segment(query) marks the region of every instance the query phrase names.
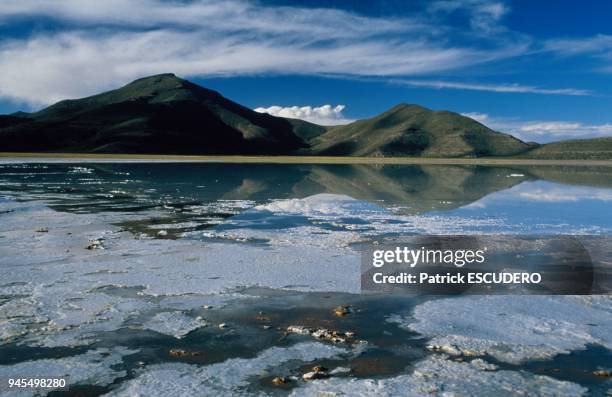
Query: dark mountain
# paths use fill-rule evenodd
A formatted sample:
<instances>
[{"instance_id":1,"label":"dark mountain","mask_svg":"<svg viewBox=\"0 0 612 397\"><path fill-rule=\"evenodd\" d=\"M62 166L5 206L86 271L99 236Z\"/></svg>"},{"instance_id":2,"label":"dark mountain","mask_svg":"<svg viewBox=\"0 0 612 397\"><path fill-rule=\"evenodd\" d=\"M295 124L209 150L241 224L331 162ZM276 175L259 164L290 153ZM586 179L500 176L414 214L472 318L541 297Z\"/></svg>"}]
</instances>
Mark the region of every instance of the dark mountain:
<instances>
[{"instance_id":1,"label":"dark mountain","mask_svg":"<svg viewBox=\"0 0 612 397\"><path fill-rule=\"evenodd\" d=\"M282 118L256 112L225 98L220 94L169 74L162 74L137 80L119 89L82 99L62 101L35 113L18 112L11 115L0 116L0 152L78 152L82 153L288 155L468 157L506 156L549 159L612 159L612 138L558 142L545 145L525 143L509 135L494 131L472 119L450 111L433 111L417 105L400 104L377 116L341 126L325 127L299 120Z\"/></svg>"},{"instance_id":2,"label":"dark mountain","mask_svg":"<svg viewBox=\"0 0 612 397\"><path fill-rule=\"evenodd\" d=\"M529 145L509 135L494 131L472 119L450 111L433 111L417 105L400 104L373 118L357 121L347 125L330 128L327 132L313 139L311 150L318 154L358 156L395 156L458 157L502 156L522 153L529 149Z\"/></svg>"},{"instance_id":3,"label":"dark mountain","mask_svg":"<svg viewBox=\"0 0 612 397\"><path fill-rule=\"evenodd\" d=\"M204 88L170 74L163 74L137 80L119 89L82 99L62 101L38 112L29 114L21 112L10 116L3 116L0 120L0 151L47 151L166 154L280 154L290 152L306 146L305 140L325 131L324 127L298 120L289 120L255 112L225 98L218 93Z\"/></svg>"}]
</instances>

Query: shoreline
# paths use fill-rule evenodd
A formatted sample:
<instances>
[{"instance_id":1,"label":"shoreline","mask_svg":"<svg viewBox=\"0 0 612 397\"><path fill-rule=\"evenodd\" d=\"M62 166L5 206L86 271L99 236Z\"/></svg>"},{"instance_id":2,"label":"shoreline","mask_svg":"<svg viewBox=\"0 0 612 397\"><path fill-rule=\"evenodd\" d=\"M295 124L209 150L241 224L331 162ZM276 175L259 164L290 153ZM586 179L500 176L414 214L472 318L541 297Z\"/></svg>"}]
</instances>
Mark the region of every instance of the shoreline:
<instances>
[{"instance_id":1,"label":"shoreline","mask_svg":"<svg viewBox=\"0 0 612 397\"><path fill-rule=\"evenodd\" d=\"M527 165L550 166L612 166L612 160L581 160L501 158L438 158L406 157L359 157L337 156L269 156L247 155L159 155L137 154L102 154L62 153L0 152L0 162L8 162L12 161L25 162L143 162L175 162L232 163L313 164L386 164L409 165Z\"/></svg>"}]
</instances>

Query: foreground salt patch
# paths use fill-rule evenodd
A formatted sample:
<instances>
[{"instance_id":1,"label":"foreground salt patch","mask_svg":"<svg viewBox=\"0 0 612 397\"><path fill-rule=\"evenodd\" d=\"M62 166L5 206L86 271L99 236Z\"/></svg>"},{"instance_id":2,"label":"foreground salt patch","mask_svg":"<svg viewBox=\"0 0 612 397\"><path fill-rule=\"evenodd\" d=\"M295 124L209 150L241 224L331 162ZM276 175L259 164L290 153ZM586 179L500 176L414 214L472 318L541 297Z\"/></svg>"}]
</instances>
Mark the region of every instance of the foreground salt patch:
<instances>
[{"instance_id":1,"label":"foreground salt patch","mask_svg":"<svg viewBox=\"0 0 612 397\"><path fill-rule=\"evenodd\" d=\"M126 371L112 369L111 367L122 362L123 357L138 352L122 347L117 347L112 349L97 349L80 355L56 359L45 359L22 362L17 364L0 366L0 377L5 383L8 378L65 378L67 387L80 384L85 385L105 386L112 383L115 379L126 376ZM1 396L10 397L21 397L39 395L36 389L6 389L4 383L0 388Z\"/></svg>"},{"instance_id":2,"label":"foreground salt patch","mask_svg":"<svg viewBox=\"0 0 612 397\"><path fill-rule=\"evenodd\" d=\"M47 347L87 345L97 341L106 333L127 327L154 330L178 337L201 325L188 318L174 318L173 325L181 325L177 330L162 327L163 319L152 319L155 315L172 310L197 310L205 305L218 307L245 296L235 292L238 287L257 286L282 289L359 292L359 262L357 253L339 256L335 248L313 247L303 244L270 249L248 244L218 243L189 240L137 240L129 233L107 223L105 218L96 215L56 212L36 202L18 203L3 201L0 206L0 293L4 301L0 308L0 343L14 342ZM86 250L90 238L104 238L105 249ZM41 226L46 227L44 232L35 231Z\"/></svg>"},{"instance_id":3,"label":"foreground salt patch","mask_svg":"<svg viewBox=\"0 0 612 397\"><path fill-rule=\"evenodd\" d=\"M250 393L244 389L250 384L249 378L258 376L267 375L267 371L294 360L308 362L318 359L327 358L333 358L348 351L344 349L320 343L300 343L287 348L274 347L261 352L257 357L249 359L237 358L203 367L185 364L165 364L150 366L142 374L131 380L127 381L115 391L111 392L106 396L146 396L151 397L182 396L243 395L260 394Z\"/></svg>"},{"instance_id":4,"label":"foreground salt patch","mask_svg":"<svg viewBox=\"0 0 612 397\"><path fill-rule=\"evenodd\" d=\"M485 396L527 396L531 395L544 396L580 396L586 394L587 389L577 384L556 380L550 377L533 375L525 372L505 371L482 371L480 363L460 362L451 361L440 355L435 355L415 364L415 370L410 374L379 380L365 379L335 378L313 381L293 391L292 396L306 397L337 396L400 396L408 397L433 396L470 396L474 395Z\"/></svg>"},{"instance_id":5,"label":"foreground salt patch","mask_svg":"<svg viewBox=\"0 0 612 397\"><path fill-rule=\"evenodd\" d=\"M558 354L568 353L574 350L583 349L589 344L599 344L612 350L612 296L467 296L428 301L416 307L412 316L392 316L389 321L397 322L412 330L431 338L430 344L448 352L471 355L481 355L488 354L501 361L517 364L530 359L546 359Z\"/></svg>"}]
</instances>

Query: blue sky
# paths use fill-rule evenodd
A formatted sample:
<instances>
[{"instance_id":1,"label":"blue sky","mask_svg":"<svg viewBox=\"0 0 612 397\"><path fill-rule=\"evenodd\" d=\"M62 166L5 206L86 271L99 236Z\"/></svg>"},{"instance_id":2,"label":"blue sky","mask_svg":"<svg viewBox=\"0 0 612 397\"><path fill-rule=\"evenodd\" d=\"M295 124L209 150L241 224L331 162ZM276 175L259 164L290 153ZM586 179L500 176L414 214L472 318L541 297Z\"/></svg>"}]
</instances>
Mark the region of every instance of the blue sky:
<instances>
[{"instance_id":1,"label":"blue sky","mask_svg":"<svg viewBox=\"0 0 612 397\"><path fill-rule=\"evenodd\" d=\"M401 102L415 103L434 109L447 109L466 114L493 128L530 140L542 142L559 139L612 136L612 21L612 1L444 0L372 0L368 1L328 0L214 1L108 0L98 3L78 0L3 0L0 4L0 114L21 110L35 110L61 99L82 97L122 85L136 78L169 71L213 89L238 102L258 110L332 125L375 115Z\"/></svg>"}]
</instances>

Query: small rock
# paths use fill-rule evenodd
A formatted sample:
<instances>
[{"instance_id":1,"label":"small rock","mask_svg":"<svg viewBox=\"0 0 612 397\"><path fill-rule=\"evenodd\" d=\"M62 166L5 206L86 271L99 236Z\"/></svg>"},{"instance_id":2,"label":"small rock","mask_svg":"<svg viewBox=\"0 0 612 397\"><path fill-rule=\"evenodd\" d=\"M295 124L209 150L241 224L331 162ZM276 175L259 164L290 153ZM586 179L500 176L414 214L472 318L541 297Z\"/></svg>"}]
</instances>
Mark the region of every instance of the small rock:
<instances>
[{"instance_id":1,"label":"small rock","mask_svg":"<svg viewBox=\"0 0 612 397\"><path fill-rule=\"evenodd\" d=\"M353 308L350 306L344 306L342 305L335 308L334 309L334 314L339 317L342 317L347 315L353 313Z\"/></svg>"},{"instance_id":2,"label":"small rock","mask_svg":"<svg viewBox=\"0 0 612 397\"><path fill-rule=\"evenodd\" d=\"M229 326L225 323L221 323L220 325L219 323L219 328L222 329L224 329L228 327Z\"/></svg>"},{"instance_id":3,"label":"small rock","mask_svg":"<svg viewBox=\"0 0 612 397\"><path fill-rule=\"evenodd\" d=\"M320 328L314 329L301 326L294 325L287 327L287 333L294 333L304 335L310 335L314 338L331 342L336 343L366 343L365 341L361 341L353 339L355 333L351 331L347 331L346 333L341 333L343 332L329 330L325 328Z\"/></svg>"},{"instance_id":4,"label":"small rock","mask_svg":"<svg viewBox=\"0 0 612 397\"><path fill-rule=\"evenodd\" d=\"M283 377L274 377L271 381L272 384L275 385L280 385L285 384L288 382L287 378Z\"/></svg>"},{"instance_id":5,"label":"small rock","mask_svg":"<svg viewBox=\"0 0 612 397\"><path fill-rule=\"evenodd\" d=\"M317 372L326 372L329 370L326 367L322 366L316 366L312 368L312 371Z\"/></svg>"},{"instance_id":6,"label":"small rock","mask_svg":"<svg viewBox=\"0 0 612 397\"><path fill-rule=\"evenodd\" d=\"M86 249L91 250L104 249L103 243L103 239L96 239L92 240L89 240L89 243Z\"/></svg>"},{"instance_id":7,"label":"small rock","mask_svg":"<svg viewBox=\"0 0 612 397\"><path fill-rule=\"evenodd\" d=\"M461 351L464 356L471 357L479 355L477 354L479 353L475 351L470 349L462 349Z\"/></svg>"},{"instance_id":8,"label":"small rock","mask_svg":"<svg viewBox=\"0 0 612 397\"><path fill-rule=\"evenodd\" d=\"M332 335L331 334L328 330L324 329L318 329L313 332L312 331L312 336L318 339L324 339L331 338Z\"/></svg>"},{"instance_id":9,"label":"small rock","mask_svg":"<svg viewBox=\"0 0 612 397\"><path fill-rule=\"evenodd\" d=\"M292 325L287 327L287 332L292 333L300 334L305 335L310 335L312 332L312 330L306 327L300 326Z\"/></svg>"},{"instance_id":10,"label":"small rock","mask_svg":"<svg viewBox=\"0 0 612 397\"><path fill-rule=\"evenodd\" d=\"M310 372L308 372L302 375L302 378L307 381L318 379L320 379L326 377L326 373L322 372L318 372L312 371Z\"/></svg>"},{"instance_id":11,"label":"small rock","mask_svg":"<svg viewBox=\"0 0 612 397\"><path fill-rule=\"evenodd\" d=\"M35 231L39 233L45 233L49 232L49 229L45 227L40 227L35 230Z\"/></svg>"},{"instance_id":12,"label":"small rock","mask_svg":"<svg viewBox=\"0 0 612 397\"><path fill-rule=\"evenodd\" d=\"M610 370L601 369L593 372L594 375L600 377L611 377L612 375L612 371Z\"/></svg>"},{"instance_id":13,"label":"small rock","mask_svg":"<svg viewBox=\"0 0 612 397\"><path fill-rule=\"evenodd\" d=\"M182 357L188 354L187 353L185 350L172 348L172 349L169 350L169 355L173 357Z\"/></svg>"},{"instance_id":14,"label":"small rock","mask_svg":"<svg viewBox=\"0 0 612 397\"><path fill-rule=\"evenodd\" d=\"M195 357L203 355L203 353L198 351L195 351L191 352L181 349L180 349L173 348L169 350L169 355L173 357L183 357L188 356Z\"/></svg>"},{"instance_id":15,"label":"small rock","mask_svg":"<svg viewBox=\"0 0 612 397\"><path fill-rule=\"evenodd\" d=\"M204 304L203 309L208 310L212 309L214 307L210 305L205 305Z\"/></svg>"},{"instance_id":16,"label":"small rock","mask_svg":"<svg viewBox=\"0 0 612 397\"><path fill-rule=\"evenodd\" d=\"M451 356L459 356L463 353L460 350L451 345L427 345L426 348L427 350L441 352L445 353Z\"/></svg>"}]
</instances>

